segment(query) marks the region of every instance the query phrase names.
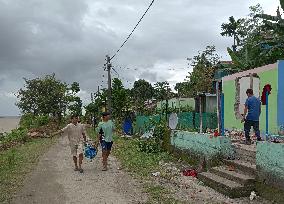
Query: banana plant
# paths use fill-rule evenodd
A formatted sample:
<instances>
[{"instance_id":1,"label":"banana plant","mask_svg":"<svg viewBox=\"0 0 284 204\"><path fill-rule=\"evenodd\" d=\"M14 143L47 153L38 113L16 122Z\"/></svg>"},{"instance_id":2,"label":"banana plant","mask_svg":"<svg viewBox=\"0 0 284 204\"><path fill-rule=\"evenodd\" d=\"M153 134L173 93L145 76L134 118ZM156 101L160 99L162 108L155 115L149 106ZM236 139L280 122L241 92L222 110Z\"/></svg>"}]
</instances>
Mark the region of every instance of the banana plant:
<instances>
[{"instance_id":1,"label":"banana plant","mask_svg":"<svg viewBox=\"0 0 284 204\"><path fill-rule=\"evenodd\" d=\"M270 15L266 14L259 14L255 15L256 19L257 17L263 19L266 25L273 28L273 29L278 30L280 27L280 29L283 33L284 25L284 20L281 15L280 8L278 7L277 11L277 15L275 16ZM280 4L283 11L284 11L284 0L280 0Z\"/></svg>"}]
</instances>

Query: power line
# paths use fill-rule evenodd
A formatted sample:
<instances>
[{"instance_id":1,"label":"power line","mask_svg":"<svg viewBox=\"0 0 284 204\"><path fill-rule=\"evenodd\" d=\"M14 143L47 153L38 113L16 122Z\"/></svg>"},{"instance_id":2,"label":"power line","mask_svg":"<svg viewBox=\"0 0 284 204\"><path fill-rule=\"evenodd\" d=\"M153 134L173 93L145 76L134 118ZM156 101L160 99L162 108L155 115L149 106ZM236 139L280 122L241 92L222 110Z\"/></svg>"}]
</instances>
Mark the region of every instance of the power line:
<instances>
[{"instance_id":1,"label":"power line","mask_svg":"<svg viewBox=\"0 0 284 204\"><path fill-rule=\"evenodd\" d=\"M123 43L122 44L118 50L116 52L110 59L111 60L119 53L122 48L126 43L134 32L144 17L147 13L149 9L150 9L153 4L155 0L152 0L152 1L142 16L134 28Z\"/></svg>"}]
</instances>

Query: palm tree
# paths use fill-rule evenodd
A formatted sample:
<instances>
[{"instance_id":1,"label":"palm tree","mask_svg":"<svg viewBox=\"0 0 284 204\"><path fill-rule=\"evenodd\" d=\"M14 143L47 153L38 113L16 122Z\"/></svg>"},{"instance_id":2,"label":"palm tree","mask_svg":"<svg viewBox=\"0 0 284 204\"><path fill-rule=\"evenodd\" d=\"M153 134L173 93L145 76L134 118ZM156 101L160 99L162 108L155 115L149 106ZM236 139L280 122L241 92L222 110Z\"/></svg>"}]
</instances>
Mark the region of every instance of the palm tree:
<instances>
[{"instance_id":1,"label":"palm tree","mask_svg":"<svg viewBox=\"0 0 284 204\"><path fill-rule=\"evenodd\" d=\"M236 47L239 45L240 41L240 37L242 37L244 36L242 32L239 29L240 26L242 21L243 20L239 19L236 21L232 15L230 18L229 16L229 23L223 23L221 26L221 30L222 30L221 34L222 36L226 36L233 37L234 41L234 43L232 47L234 52L236 52Z\"/></svg>"}]
</instances>

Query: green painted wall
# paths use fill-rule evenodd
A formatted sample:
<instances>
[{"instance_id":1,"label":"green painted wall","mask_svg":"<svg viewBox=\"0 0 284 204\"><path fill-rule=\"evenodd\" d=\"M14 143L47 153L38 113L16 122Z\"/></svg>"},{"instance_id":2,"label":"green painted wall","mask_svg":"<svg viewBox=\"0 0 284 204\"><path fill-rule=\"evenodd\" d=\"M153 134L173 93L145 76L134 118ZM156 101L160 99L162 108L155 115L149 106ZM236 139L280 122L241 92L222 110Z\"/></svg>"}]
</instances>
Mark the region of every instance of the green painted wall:
<instances>
[{"instance_id":1,"label":"green painted wall","mask_svg":"<svg viewBox=\"0 0 284 204\"><path fill-rule=\"evenodd\" d=\"M193 153L196 154L205 156L205 158L210 159L219 156L227 157L233 154L233 151L230 139L226 137L215 137L211 138L211 135L207 134L202 134L184 131L173 131L171 137L171 144L175 147L179 149L188 150Z\"/></svg>"},{"instance_id":2,"label":"green painted wall","mask_svg":"<svg viewBox=\"0 0 284 204\"><path fill-rule=\"evenodd\" d=\"M261 83L261 86L259 87L263 88L266 84L270 83L272 87L272 91L270 96L269 94L269 129L270 133L274 133L274 134L278 133L278 127L277 116L278 110L277 112L278 102L278 69L273 69L275 70L272 70L265 72L259 74ZM265 106L262 106L262 113L260 119L260 127L262 127L262 130L265 131L265 116L266 118L265 110Z\"/></svg>"},{"instance_id":3,"label":"green painted wall","mask_svg":"<svg viewBox=\"0 0 284 204\"><path fill-rule=\"evenodd\" d=\"M260 78L260 92L262 92L262 88L267 84L271 84L272 88L272 93L269 97L269 129L270 133L277 133L278 131L277 118L277 104L278 82L278 69L275 69L264 72L258 74ZM232 81L224 81L223 86L223 90L225 98L224 102L225 122L225 128L228 129L236 128L239 129L243 129L243 125L240 121L236 119L234 111L235 98L236 90L235 84L235 80L230 80ZM262 106L262 113L260 119L260 128L261 132L265 132L265 106Z\"/></svg>"},{"instance_id":4,"label":"green painted wall","mask_svg":"<svg viewBox=\"0 0 284 204\"><path fill-rule=\"evenodd\" d=\"M284 144L278 143L261 142L257 144L256 163L258 171L258 175L261 180L265 180L265 183L272 184L278 187L284 188Z\"/></svg>"}]
</instances>

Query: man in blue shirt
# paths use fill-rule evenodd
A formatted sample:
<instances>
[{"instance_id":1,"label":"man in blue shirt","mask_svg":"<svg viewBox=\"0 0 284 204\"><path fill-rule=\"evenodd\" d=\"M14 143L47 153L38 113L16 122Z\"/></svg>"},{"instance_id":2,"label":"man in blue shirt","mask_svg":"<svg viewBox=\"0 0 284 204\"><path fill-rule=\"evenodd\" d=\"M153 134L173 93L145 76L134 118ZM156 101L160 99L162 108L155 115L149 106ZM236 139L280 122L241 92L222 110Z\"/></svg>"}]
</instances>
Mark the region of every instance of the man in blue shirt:
<instances>
[{"instance_id":1,"label":"man in blue shirt","mask_svg":"<svg viewBox=\"0 0 284 204\"><path fill-rule=\"evenodd\" d=\"M254 96L253 91L252 89L247 89L246 93L248 97L245 103L244 115L243 116L243 121L245 121L244 126L245 135L246 139L245 143L249 145L251 144L250 132L251 126L252 126L254 130L258 141L260 141L262 140L260 136L259 125L259 119L261 112L261 103L259 99Z\"/></svg>"}]
</instances>

